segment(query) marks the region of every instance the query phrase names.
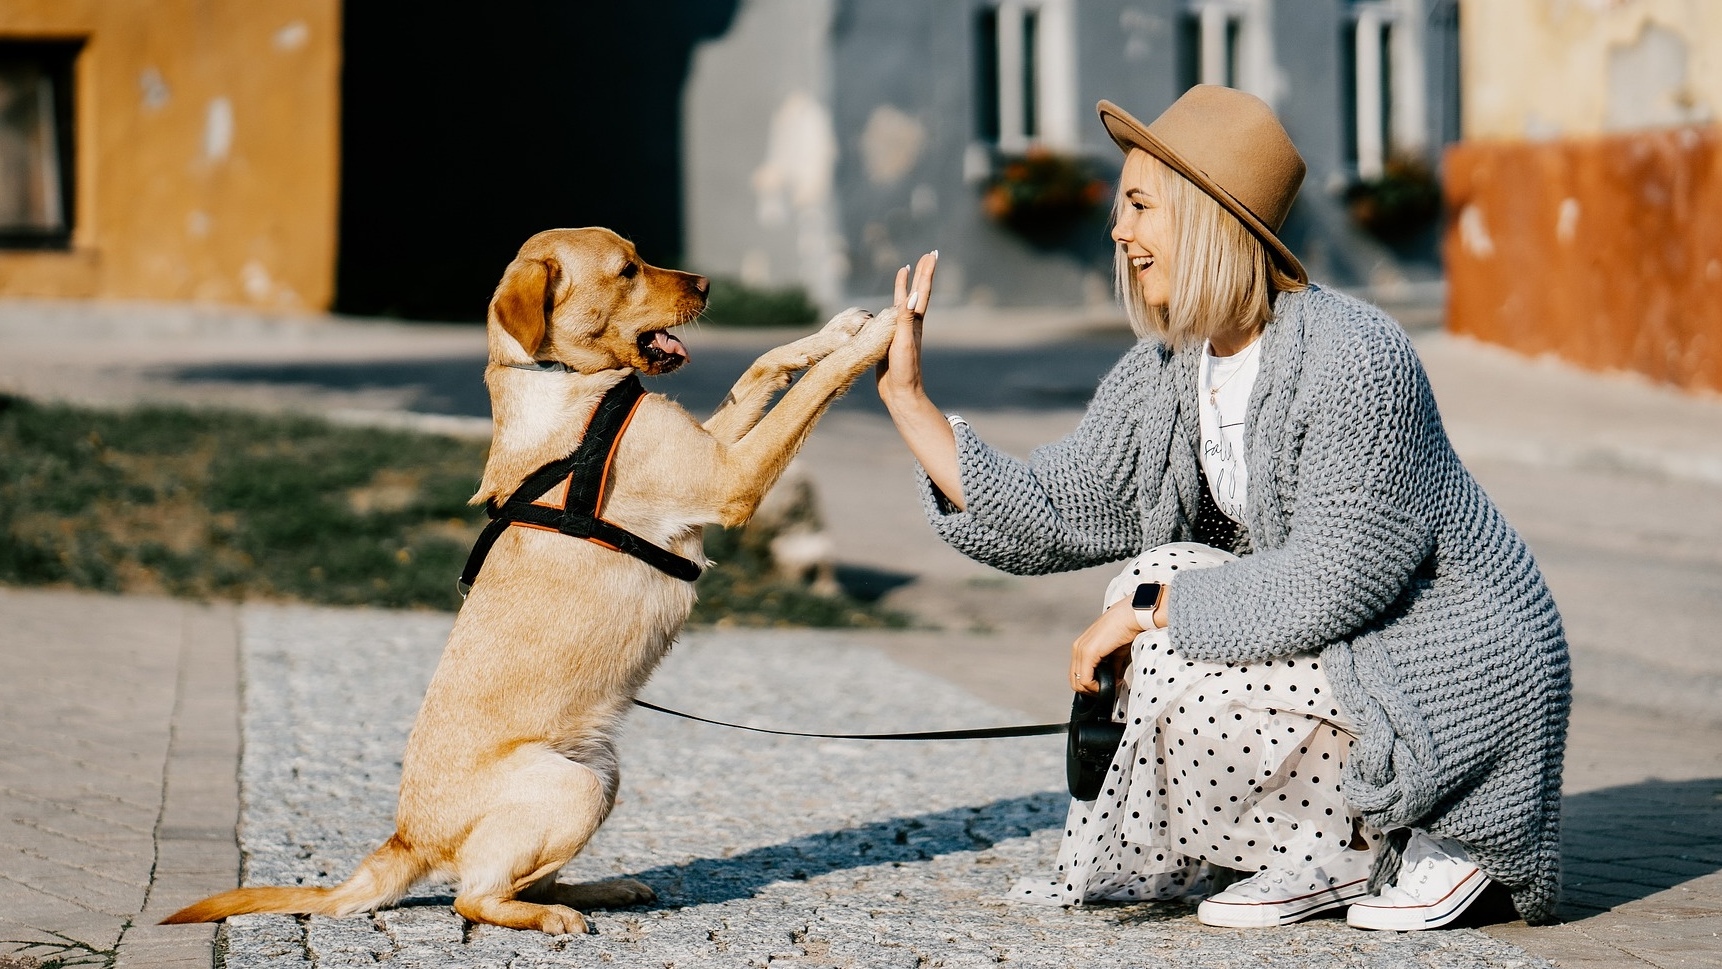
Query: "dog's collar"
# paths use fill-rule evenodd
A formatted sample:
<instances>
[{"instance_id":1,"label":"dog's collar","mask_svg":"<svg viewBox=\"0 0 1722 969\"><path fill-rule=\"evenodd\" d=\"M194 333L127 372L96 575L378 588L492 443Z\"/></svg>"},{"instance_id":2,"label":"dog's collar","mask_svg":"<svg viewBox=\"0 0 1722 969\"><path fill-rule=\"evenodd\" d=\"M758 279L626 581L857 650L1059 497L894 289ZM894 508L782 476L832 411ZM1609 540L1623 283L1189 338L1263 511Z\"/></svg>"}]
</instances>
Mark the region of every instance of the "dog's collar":
<instances>
[{"instance_id":1,"label":"dog's collar","mask_svg":"<svg viewBox=\"0 0 1722 969\"><path fill-rule=\"evenodd\" d=\"M558 373L566 373L573 372L571 367L564 363L558 361L542 360L534 360L531 364L505 363L504 366L511 368L537 372Z\"/></svg>"}]
</instances>

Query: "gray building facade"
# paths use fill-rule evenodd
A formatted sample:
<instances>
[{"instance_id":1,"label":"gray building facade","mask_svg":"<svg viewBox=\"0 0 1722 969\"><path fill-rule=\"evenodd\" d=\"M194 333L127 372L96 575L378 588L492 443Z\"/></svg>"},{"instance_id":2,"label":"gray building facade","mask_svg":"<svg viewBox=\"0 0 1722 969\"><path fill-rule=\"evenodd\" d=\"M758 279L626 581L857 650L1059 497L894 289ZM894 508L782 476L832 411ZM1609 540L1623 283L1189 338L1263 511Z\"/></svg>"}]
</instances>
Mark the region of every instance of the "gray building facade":
<instances>
[{"instance_id":1,"label":"gray building facade","mask_svg":"<svg viewBox=\"0 0 1722 969\"><path fill-rule=\"evenodd\" d=\"M1343 193L1358 181L1380 177L1394 158L1419 158L1432 168L1442 145L1457 137L1457 4L1449 0L742 0L728 32L696 47L683 97L685 261L697 269L769 287L800 283L824 306L879 301L896 269L927 249L941 249L939 299L947 305L1094 306L1112 300L1107 214L1120 157L1093 113L1096 100L1107 98L1149 121L1194 83L1224 83L1256 93L1275 107L1310 166L1304 189L1284 234L1317 279L1339 285L1386 287L1438 276L1433 227L1389 247L1361 231L1347 214ZM989 189L1012 162L1026 155L1055 159L1108 181L1092 211L1052 232L1023 232L989 214Z\"/></svg>"}]
</instances>

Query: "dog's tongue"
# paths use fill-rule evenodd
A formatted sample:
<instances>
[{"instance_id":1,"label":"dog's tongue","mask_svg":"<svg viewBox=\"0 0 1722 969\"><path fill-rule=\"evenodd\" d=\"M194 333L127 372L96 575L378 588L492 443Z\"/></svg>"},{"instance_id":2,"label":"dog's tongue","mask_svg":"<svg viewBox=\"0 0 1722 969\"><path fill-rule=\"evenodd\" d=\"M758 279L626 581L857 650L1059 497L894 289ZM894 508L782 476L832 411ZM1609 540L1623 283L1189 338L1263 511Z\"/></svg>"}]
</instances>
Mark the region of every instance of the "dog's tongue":
<instances>
[{"instance_id":1,"label":"dog's tongue","mask_svg":"<svg viewBox=\"0 0 1722 969\"><path fill-rule=\"evenodd\" d=\"M690 355L684 344L676 337L667 331L658 331L653 335L652 346L663 354L681 357L684 361L690 359Z\"/></svg>"}]
</instances>

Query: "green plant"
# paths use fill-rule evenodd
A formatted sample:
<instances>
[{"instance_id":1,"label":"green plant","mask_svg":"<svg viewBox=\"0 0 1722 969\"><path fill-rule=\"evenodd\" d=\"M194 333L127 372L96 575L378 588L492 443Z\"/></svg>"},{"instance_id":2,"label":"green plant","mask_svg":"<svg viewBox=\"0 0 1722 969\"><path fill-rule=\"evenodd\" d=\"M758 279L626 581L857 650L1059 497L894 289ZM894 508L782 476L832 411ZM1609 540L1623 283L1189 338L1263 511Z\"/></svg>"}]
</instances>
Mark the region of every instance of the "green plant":
<instances>
[{"instance_id":1,"label":"green plant","mask_svg":"<svg viewBox=\"0 0 1722 969\"><path fill-rule=\"evenodd\" d=\"M1427 164L1416 158L1395 157L1387 162L1380 178L1352 183L1343 196L1349 215L1361 228L1382 241L1393 244L1409 240L1430 226L1441 212L1442 194L1439 180Z\"/></svg>"},{"instance_id":2,"label":"green plant","mask_svg":"<svg viewBox=\"0 0 1722 969\"><path fill-rule=\"evenodd\" d=\"M412 432L340 427L312 418L154 407L121 412L42 404L0 394L0 582L22 585L60 585L114 592L152 592L199 598L281 598L329 604L452 609L460 603L453 582L483 522L483 511L467 505L485 459L483 443ZM775 531L763 526L708 533L708 550L721 563L700 580L701 603L694 620L759 625L892 625L899 618L843 595L823 596L778 576L768 548Z\"/></svg>"},{"instance_id":3,"label":"green plant","mask_svg":"<svg viewBox=\"0 0 1722 969\"><path fill-rule=\"evenodd\" d=\"M1002 157L983 188L982 207L989 217L1036 243L1046 244L1058 241L1100 208L1109 194L1109 183L1094 174L1089 164L1081 159L1058 154L1042 147L1035 147L1020 155Z\"/></svg>"},{"instance_id":4,"label":"green plant","mask_svg":"<svg viewBox=\"0 0 1722 969\"><path fill-rule=\"evenodd\" d=\"M783 326L808 324L818 320L819 310L803 287L796 285L775 288L749 286L735 279L721 276L712 278L707 307L700 319L704 322L727 326Z\"/></svg>"}]
</instances>

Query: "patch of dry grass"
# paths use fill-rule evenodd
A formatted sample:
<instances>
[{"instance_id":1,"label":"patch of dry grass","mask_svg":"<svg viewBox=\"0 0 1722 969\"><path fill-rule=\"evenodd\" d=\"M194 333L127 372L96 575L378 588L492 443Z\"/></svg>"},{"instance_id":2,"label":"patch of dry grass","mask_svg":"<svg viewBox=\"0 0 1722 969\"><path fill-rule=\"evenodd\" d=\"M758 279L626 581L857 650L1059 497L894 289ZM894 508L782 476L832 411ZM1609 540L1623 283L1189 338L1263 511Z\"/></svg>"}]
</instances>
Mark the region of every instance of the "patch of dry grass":
<instances>
[{"instance_id":1,"label":"patch of dry grass","mask_svg":"<svg viewBox=\"0 0 1722 969\"><path fill-rule=\"evenodd\" d=\"M156 407L117 412L44 404L0 395L0 582L208 598L269 598L335 604L455 609L460 602L453 583L484 520L483 510L466 505L482 470L485 447L477 442L402 431L341 427L310 418ZM901 618L844 595L821 595L775 574L766 529L708 530L708 554L721 563L702 577L694 621L763 625L899 625Z\"/></svg>"}]
</instances>

